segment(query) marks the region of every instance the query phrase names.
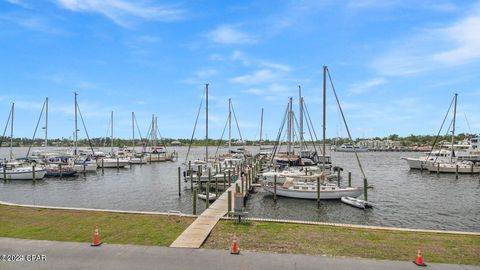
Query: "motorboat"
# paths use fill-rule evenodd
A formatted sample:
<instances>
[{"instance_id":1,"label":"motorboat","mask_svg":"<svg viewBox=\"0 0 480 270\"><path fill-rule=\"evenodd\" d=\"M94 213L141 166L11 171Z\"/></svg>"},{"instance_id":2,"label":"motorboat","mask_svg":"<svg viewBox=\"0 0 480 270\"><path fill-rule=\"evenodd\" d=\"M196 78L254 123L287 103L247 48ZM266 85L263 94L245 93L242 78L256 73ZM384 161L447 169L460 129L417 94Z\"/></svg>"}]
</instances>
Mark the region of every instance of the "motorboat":
<instances>
[{"instance_id":1,"label":"motorboat","mask_svg":"<svg viewBox=\"0 0 480 270\"><path fill-rule=\"evenodd\" d=\"M52 164L47 164L45 168L47 177L69 177L73 176L78 173L77 172L74 168L73 166L60 163L56 164L54 163L50 163Z\"/></svg>"},{"instance_id":2,"label":"motorboat","mask_svg":"<svg viewBox=\"0 0 480 270\"><path fill-rule=\"evenodd\" d=\"M354 207L360 208L361 209L372 208L373 206L370 202L363 200L351 197L341 197L341 201L344 203Z\"/></svg>"},{"instance_id":3,"label":"motorboat","mask_svg":"<svg viewBox=\"0 0 480 270\"><path fill-rule=\"evenodd\" d=\"M433 173L435 172L442 173L447 173L470 174L479 174L480 172L480 164L471 162L472 161L462 161L460 162L455 162L451 163L447 162L427 163L426 168L429 171Z\"/></svg>"},{"instance_id":4,"label":"motorboat","mask_svg":"<svg viewBox=\"0 0 480 270\"><path fill-rule=\"evenodd\" d=\"M217 197L215 193L209 193L208 196L209 201L214 201L216 198ZM202 194L198 194L198 198L202 199L203 200L207 200L207 194L205 193L200 193Z\"/></svg>"},{"instance_id":5,"label":"motorboat","mask_svg":"<svg viewBox=\"0 0 480 270\"><path fill-rule=\"evenodd\" d=\"M367 152L369 151L368 148L366 148L358 146L351 144L347 143L345 144L340 145L342 146L336 147L335 146L334 151L339 152Z\"/></svg>"}]
</instances>

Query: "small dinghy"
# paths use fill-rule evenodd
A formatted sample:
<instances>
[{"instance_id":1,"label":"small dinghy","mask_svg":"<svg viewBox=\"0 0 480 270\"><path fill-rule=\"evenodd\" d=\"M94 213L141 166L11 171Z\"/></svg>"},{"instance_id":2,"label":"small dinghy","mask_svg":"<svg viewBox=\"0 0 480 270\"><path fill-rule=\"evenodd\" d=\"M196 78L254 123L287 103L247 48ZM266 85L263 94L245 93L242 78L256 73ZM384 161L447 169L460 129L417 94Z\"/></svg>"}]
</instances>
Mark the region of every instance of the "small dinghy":
<instances>
[{"instance_id":1,"label":"small dinghy","mask_svg":"<svg viewBox=\"0 0 480 270\"><path fill-rule=\"evenodd\" d=\"M369 202L364 200L358 199L351 197L341 197L341 201L346 204L362 209L371 208L374 206Z\"/></svg>"},{"instance_id":2,"label":"small dinghy","mask_svg":"<svg viewBox=\"0 0 480 270\"><path fill-rule=\"evenodd\" d=\"M216 194L214 193L209 193L209 201L214 201L216 198ZM198 194L198 196L200 199L207 200L207 196L206 193L200 193L202 194Z\"/></svg>"}]
</instances>

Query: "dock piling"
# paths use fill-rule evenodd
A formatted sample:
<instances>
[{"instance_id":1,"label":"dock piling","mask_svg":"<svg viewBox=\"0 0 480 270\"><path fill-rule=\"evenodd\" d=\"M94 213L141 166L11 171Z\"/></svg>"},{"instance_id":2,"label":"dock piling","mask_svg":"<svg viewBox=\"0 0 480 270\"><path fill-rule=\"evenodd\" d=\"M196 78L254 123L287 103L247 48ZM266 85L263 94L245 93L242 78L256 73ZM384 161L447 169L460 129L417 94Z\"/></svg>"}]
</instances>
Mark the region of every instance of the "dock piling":
<instances>
[{"instance_id":1,"label":"dock piling","mask_svg":"<svg viewBox=\"0 0 480 270\"><path fill-rule=\"evenodd\" d=\"M197 191L196 187L193 191L193 209L192 214L195 215L196 215L197 201Z\"/></svg>"},{"instance_id":2,"label":"dock piling","mask_svg":"<svg viewBox=\"0 0 480 270\"><path fill-rule=\"evenodd\" d=\"M348 187L351 187L351 172L348 172Z\"/></svg>"},{"instance_id":3,"label":"dock piling","mask_svg":"<svg viewBox=\"0 0 480 270\"><path fill-rule=\"evenodd\" d=\"M181 167L178 167L178 194L180 198L181 195Z\"/></svg>"},{"instance_id":4,"label":"dock piling","mask_svg":"<svg viewBox=\"0 0 480 270\"><path fill-rule=\"evenodd\" d=\"M455 174L455 179L458 179L459 167L458 163L457 165L456 163Z\"/></svg>"},{"instance_id":5,"label":"dock piling","mask_svg":"<svg viewBox=\"0 0 480 270\"><path fill-rule=\"evenodd\" d=\"M277 176L275 173L274 178L274 202L276 202L277 198L276 190L277 188Z\"/></svg>"},{"instance_id":6,"label":"dock piling","mask_svg":"<svg viewBox=\"0 0 480 270\"><path fill-rule=\"evenodd\" d=\"M368 185L367 178L364 178L364 197L365 201L368 201L368 195L367 191L368 189Z\"/></svg>"},{"instance_id":7,"label":"dock piling","mask_svg":"<svg viewBox=\"0 0 480 270\"><path fill-rule=\"evenodd\" d=\"M36 180L35 169L35 164L33 164L32 167L32 178L34 184Z\"/></svg>"},{"instance_id":8,"label":"dock piling","mask_svg":"<svg viewBox=\"0 0 480 270\"><path fill-rule=\"evenodd\" d=\"M6 170L6 165L3 165L3 179L5 183L7 181Z\"/></svg>"},{"instance_id":9,"label":"dock piling","mask_svg":"<svg viewBox=\"0 0 480 270\"><path fill-rule=\"evenodd\" d=\"M104 160L102 157L101 161L102 169L102 176L104 173Z\"/></svg>"},{"instance_id":10,"label":"dock piling","mask_svg":"<svg viewBox=\"0 0 480 270\"><path fill-rule=\"evenodd\" d=\"M317 208L321 207L320 206L320 177L317 177Z\"/></svg>"},{"instance_id":11,"label":"dock piling","mask_svg":"<svg viewBox=\"0 0 480 270\"><path fill-rule=\"evenodd\" d=\"M208 179L206 189L206 207L208 210L209 206L209 198L210 190L211 174L211 168L208 168Z\"/></svg>"},{"instance_id":12,"label":"dock piling","mask_svg":"<svg viewBox=\"0 0 480 270\"><path fill-rule=\"evenodd\" d=\"M230 215L232 207L232 199L231 194L232 196L230 189L228 192L228 203L227 214Z\"/></svg>"},{"instance_id":13,"label":"dock piling","mask_svg":"<svg viewBox=\"0 0 480 270\"><path fill-rule=\"evenodd\" d=\"M337 171L337 186L340 187L340 183L341 171L339 168Z\"/></svg>"},{"instance_id":14,"label":"dock piling","mask_svg":"<svg viewBox=\"0 0 480 270\"><path fill-rule=\"evenodd\" d=\"M227 173L223 172L223 189L225 192L226 188L226 174Z\"/></svg>"}]
</instances>

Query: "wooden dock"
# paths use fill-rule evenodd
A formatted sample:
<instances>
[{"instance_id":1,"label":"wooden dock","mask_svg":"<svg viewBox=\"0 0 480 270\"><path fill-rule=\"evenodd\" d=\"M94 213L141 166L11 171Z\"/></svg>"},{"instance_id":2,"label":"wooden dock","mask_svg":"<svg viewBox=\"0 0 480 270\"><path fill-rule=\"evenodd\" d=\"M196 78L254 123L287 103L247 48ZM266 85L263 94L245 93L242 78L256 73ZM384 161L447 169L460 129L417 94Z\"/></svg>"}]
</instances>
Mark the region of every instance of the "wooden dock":
<instances>
[{"instance_id":1,"label":"wooden dock","mask_svg":"<svg viewBox=\"0 0 480 270\"><path fill-rule=\"evenodd\" d=\"M240 179L239 179L234 183L207 209L170 245L170 247L185 248L200 248L203 243L206 239L214 227L221 218L227 214L228 210L228 195L231 190L231 196L232 208L233 206L234 196L236 185L237 183L240 187L242 183ZM242 194L245 196L245 193Z\"/></svg>"}]
</instances>

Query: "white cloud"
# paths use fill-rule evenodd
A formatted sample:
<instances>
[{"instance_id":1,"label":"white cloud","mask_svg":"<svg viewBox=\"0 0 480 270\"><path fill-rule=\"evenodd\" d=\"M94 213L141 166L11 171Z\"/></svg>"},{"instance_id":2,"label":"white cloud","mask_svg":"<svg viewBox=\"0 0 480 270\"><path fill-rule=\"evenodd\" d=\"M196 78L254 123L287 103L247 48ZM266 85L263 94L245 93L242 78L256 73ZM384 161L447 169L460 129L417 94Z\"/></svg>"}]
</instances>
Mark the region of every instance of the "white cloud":
<instances>
[{"instance_id":1,"label":"white cloud","mask_svg":"<svg viewBox=\"0 0 480 270\"><path fill-rule=\"evenodd\" d=\"M161 6L157 6L142 4L138 2L128 2L124 0L56 0L59 6L72 11L81 12L87 12L98 13L105 16L117 24L123 26L129 26L133 18L137 18L146 20L169 21L177 20L183 17L184 13L184 10L171 7Z\"/></svg>"},{"instance_id":2,"label":"white cloud","mask_svg":"<svg viewBox=\"0 0 480 270\"><path fill-rule=\"evenodd\" d=\"M388 81L387 80L383 78L373 78L373 79L366 81L350 85L349 90L350 93L355 94L361 94L366 92L377 86L384 84Z\"/></svg>"},{"instance_id":3,"label":"white cloud","mask_svg":"<svg viewBox=\"0 0 480 270\"><path fill-rule=\"evenodd\" d=\"M379 74L387 76L408 75L415 74L477 62L480 60L480 15L471 15L445 27L425 29L404 41L399 41L401 45L380 56L372 62L372 67L377 70Z\"/></svg>"},{"instance_id":4,"label":"white cloud","mask_svg":"<svg viewBox=\"0 0 480 270\"><path fill-rule=\"evenodd\" d=\"M268 69L261 69L254 72L253 73L235 77L230 79L230 82L242 84L257 84L271 81L278 76L275 73Z\"/></svg>"},{"instance_id":5,"label":"white cloud","mask_svg":"<svg viewBox=\"0 0 480 270\"><path fill-rule=\"evenodd\" d=\"M213 42L223 44L248 44L255 43L256 39L252 36L246 33L236 29L235 27L228 25L222 25L208 33L207 37L208 36Z\"/></svg>"}]
</instances>

